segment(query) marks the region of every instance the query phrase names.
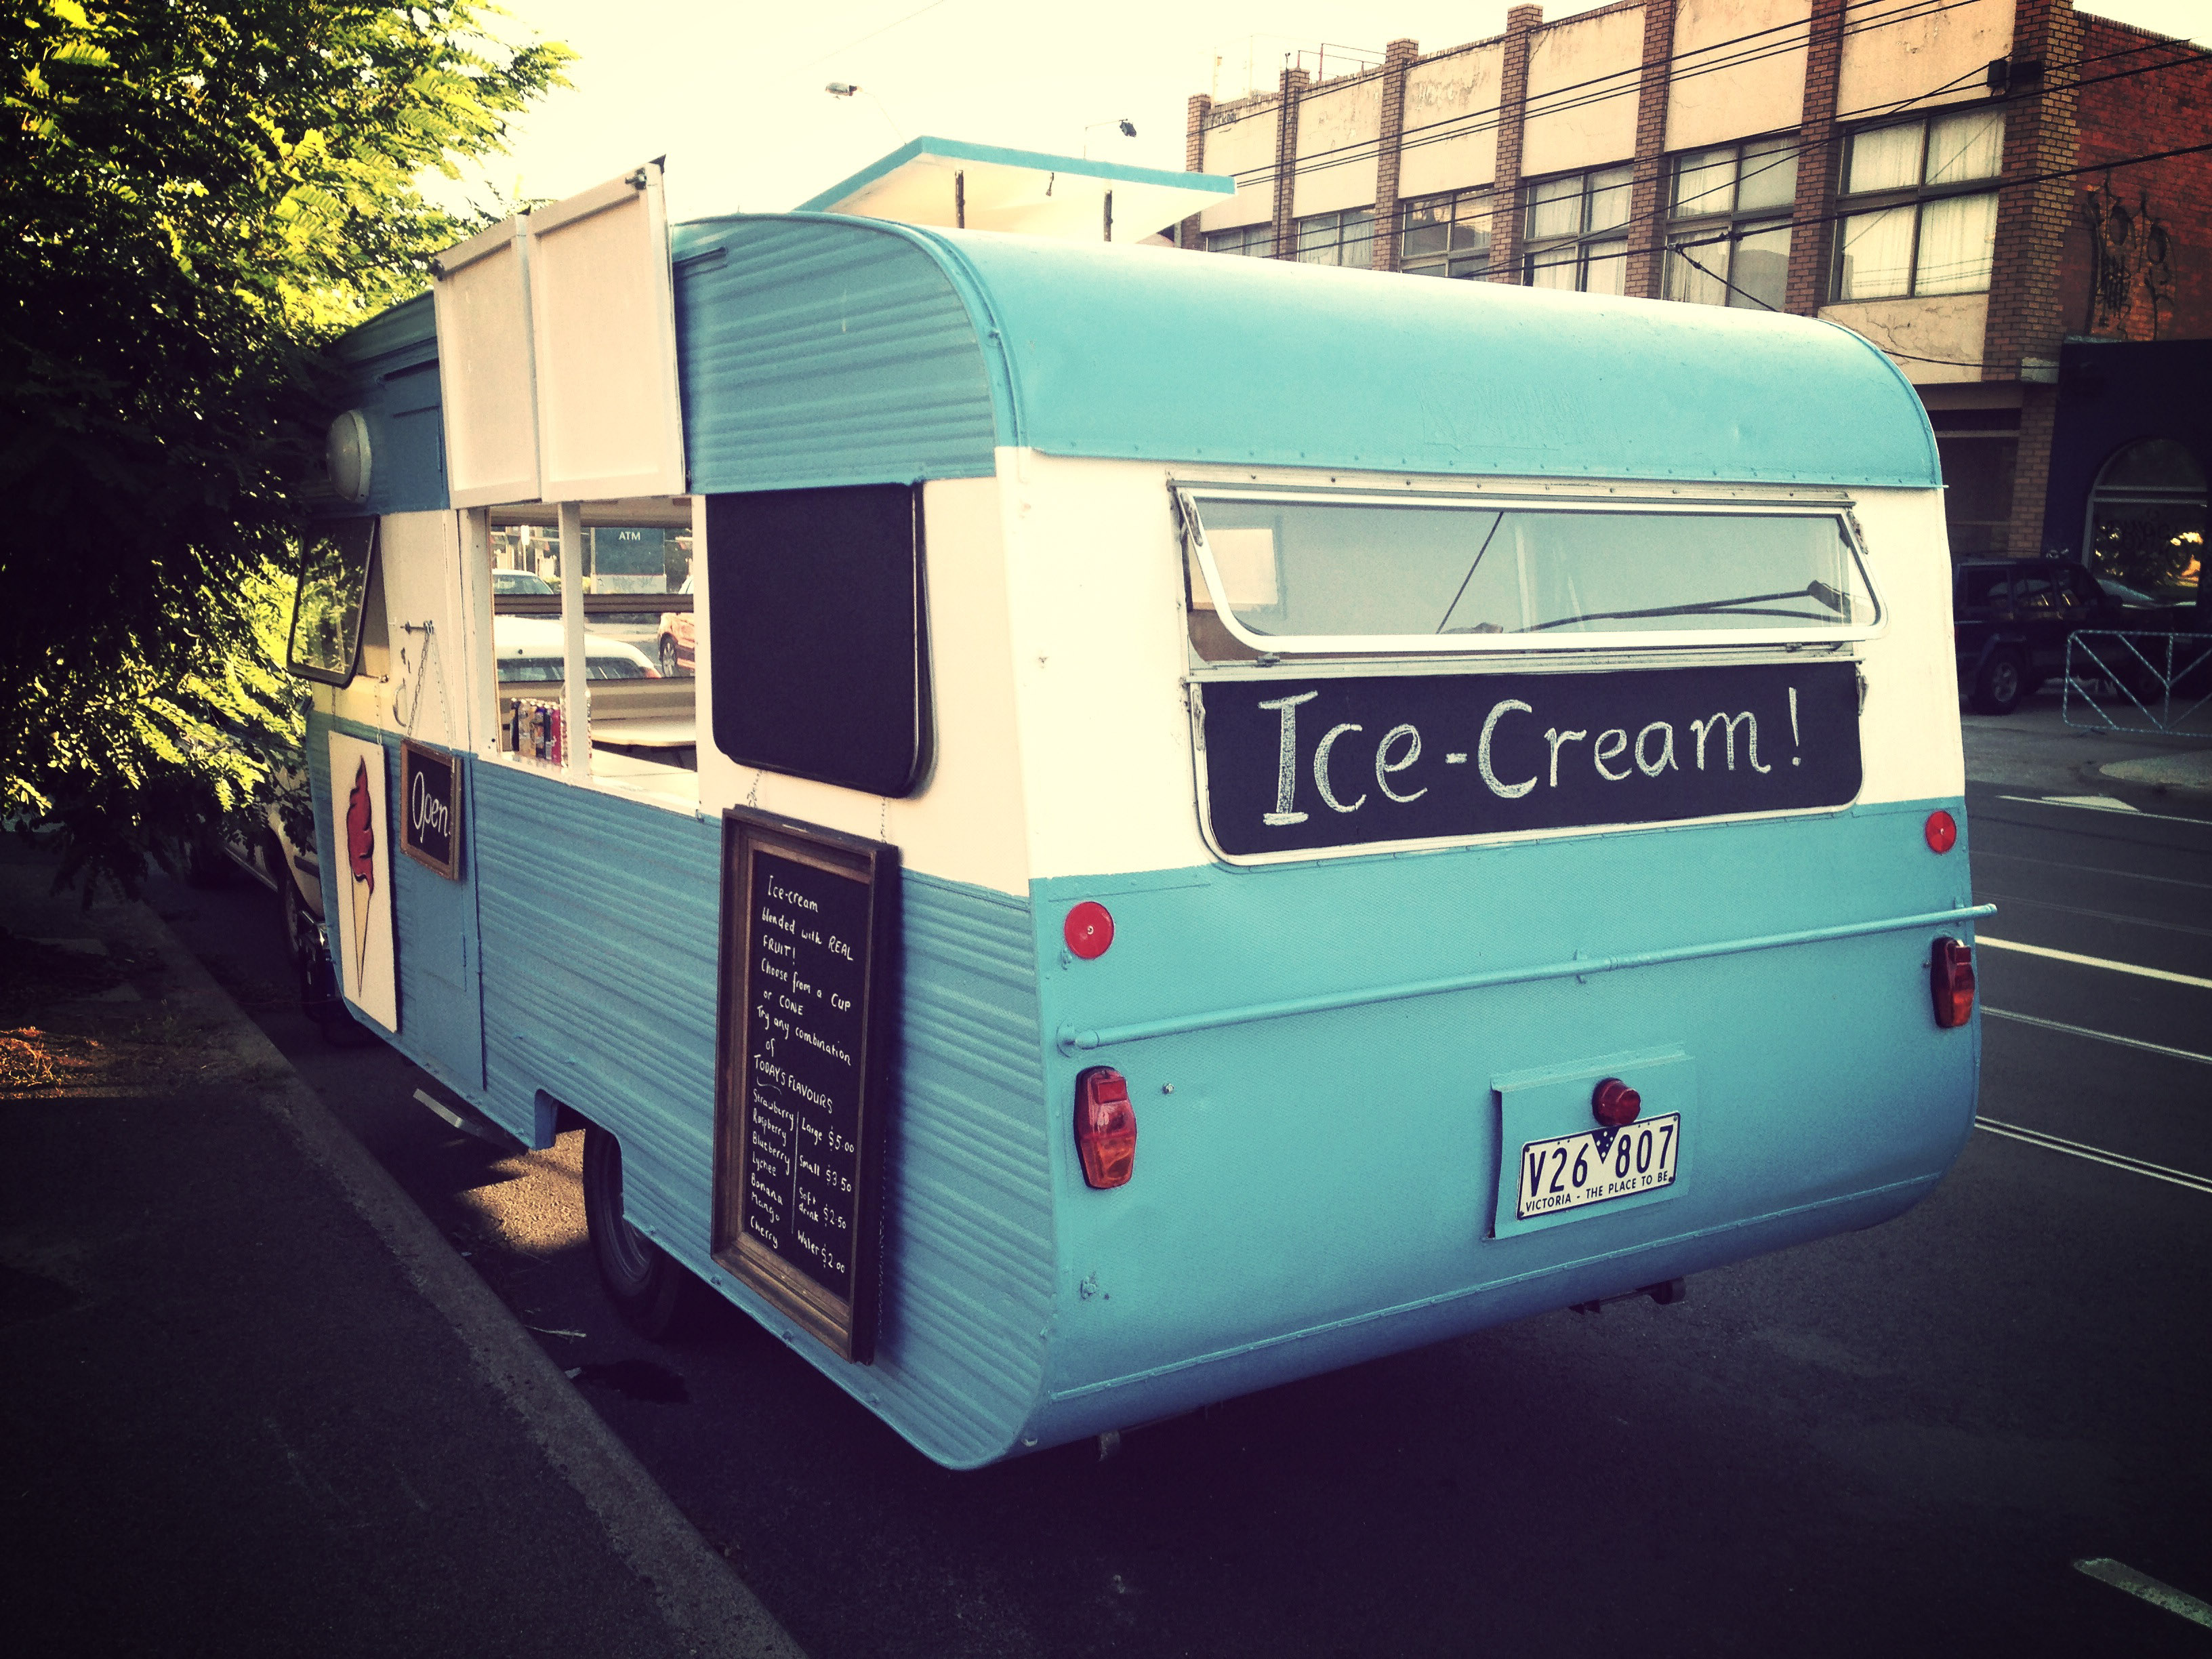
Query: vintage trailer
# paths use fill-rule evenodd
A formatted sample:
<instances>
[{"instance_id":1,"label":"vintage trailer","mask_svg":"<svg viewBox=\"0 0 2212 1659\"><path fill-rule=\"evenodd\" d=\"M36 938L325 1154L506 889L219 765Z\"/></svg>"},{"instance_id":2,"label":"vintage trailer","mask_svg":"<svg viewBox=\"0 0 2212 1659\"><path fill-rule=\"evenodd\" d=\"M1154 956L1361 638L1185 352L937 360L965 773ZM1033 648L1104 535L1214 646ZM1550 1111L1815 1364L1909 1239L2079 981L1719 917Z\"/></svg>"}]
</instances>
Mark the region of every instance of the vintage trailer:
<instances>
[{"instance_id":1,"label":"vintage trailer","mask_svg":"<svg viewBox=\"0 0 2212 1659\"><path fill-rule=\"evenodd\" d=\"M449 254L436 293L368 324L347 343L357 404L334 428L334 496L304 581L295 661L318 678L309 749L332 946L355 1016L530 1145L584 1119L592 1234L611 1289L649 1327L696 1280L745 1309L934 1460L968 1468L1534 1313L1668 1286L1696 1271L1895 1216L1932 1189L1970 1133L1979 1060L1945 537L1935 443L1908 384L1857 336L1806 319L817 211L665 225L651 168ZM1030 160L927 142L902 159L910 217L975 217L980 177ZM1097 237L1106 191L1179 216L1173 178L1055 161L1044 186ZM557 663L501 638L509 615L559 632ZM631 629L633 665L595 643Z\"/></svg>"}]
</instances>

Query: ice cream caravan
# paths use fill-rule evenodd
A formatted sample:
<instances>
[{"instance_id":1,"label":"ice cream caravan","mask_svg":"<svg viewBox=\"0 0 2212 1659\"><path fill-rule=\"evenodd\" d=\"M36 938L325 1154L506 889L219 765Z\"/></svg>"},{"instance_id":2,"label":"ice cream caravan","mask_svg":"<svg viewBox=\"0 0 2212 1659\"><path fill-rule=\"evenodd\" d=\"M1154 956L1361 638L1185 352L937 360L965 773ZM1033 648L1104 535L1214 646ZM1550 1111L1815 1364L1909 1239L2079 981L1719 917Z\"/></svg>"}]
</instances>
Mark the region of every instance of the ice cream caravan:
<instances>
[{"instance_id":1,"label":"ice cream caravan","mask_svg":"<svg viewBox=\"0 0 2212 1659\"><path fill-rule=\"evenodd\" d=\"M354 1016L531 1146L582 1122L589 1230L611 1294L650 1330L695 1294L727 1297L936 1461L971 1467L1528 1315L1675 1287L1698 1271L1899 1214L1938 1182L1970 1133L1979 1055L1940 476L1919 401L1881 355L1845 330L1797 318L1206 255L1124 240L1191 213L1227 182L922 141L805 210L665 224L655 168L499 228L441 259L433 291L357 330L293 652L316 686L309 751L334 951ZM501 628L560 624L562 673L501 678ZM594 672L593 640L629 641L637 672Z\"/></svg>"}]
</instances>

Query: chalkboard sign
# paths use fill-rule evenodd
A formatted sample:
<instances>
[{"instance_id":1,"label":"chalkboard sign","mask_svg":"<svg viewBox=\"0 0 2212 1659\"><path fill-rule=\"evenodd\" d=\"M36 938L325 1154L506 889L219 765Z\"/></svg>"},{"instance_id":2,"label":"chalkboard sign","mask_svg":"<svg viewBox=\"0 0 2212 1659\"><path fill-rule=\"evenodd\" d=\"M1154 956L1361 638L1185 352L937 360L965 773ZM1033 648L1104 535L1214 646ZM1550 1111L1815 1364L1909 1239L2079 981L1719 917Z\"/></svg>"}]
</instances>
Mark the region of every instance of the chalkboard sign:
<instances>
[{"instance_id":1,"label":"chalkboard sign","mask_svg":"<svg viewBox=\"0 0 2212 1659\"><path fill-rule=\"evenodd\" d=\"M449 879L457 879L459 824L459 766L453 755L402 739L402 847L405 854Z\"/></svg>"},{"instance_id":2,"label":"chalkboard sign","mask_svg":"<svg viewBox=\"0 0 2212 1659\"><path fill-rule=\"evenodd\" d=\"M724 814L714 1259L844 1358L864 1364L872 1358L880 1246L878 1199L888 1091L899 868L896 848L740 807Z\"/></svg>"},{"instance_id":3,"label":"chalkboard sign","mask_svg":"<svg viewBox=\"0 0 2212 1659\"><path fill-rule=\"evenodd\" d=\"M1208 680L1193 698L1206 828L1214 845L1231 858L1527 830L1661 823L1750 813L1840 807L1856 799L1862 780L1856 669L1850 661L1583 672L1382 675L1305 679L1279 675Z\"/></svg>"}]
</instances>

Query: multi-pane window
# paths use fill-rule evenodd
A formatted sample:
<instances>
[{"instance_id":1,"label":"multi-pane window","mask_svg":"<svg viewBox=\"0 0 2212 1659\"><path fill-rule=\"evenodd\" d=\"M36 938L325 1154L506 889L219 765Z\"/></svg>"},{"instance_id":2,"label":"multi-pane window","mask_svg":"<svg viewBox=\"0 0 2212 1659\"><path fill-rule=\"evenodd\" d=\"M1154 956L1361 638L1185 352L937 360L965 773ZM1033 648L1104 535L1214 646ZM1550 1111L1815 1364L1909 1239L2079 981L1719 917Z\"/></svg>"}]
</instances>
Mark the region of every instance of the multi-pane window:
<instances>
[{"instance_id":1,"label":"multi-pane window","mask_svg":"<svg viewBox=\"0 0 2212 1659\"><path fill-rule=\"evenodd\" d=\"M1524 281L1530 286L1615 295L1624 293L1632 167L1623 166L1532 182L1523 187L1524 232Z\"/></svg>"},{"instance_id":2,"label":"multi-pane window","mask_svg":"<svg viewBox=\"0 0 2212 1659\"><path fill-rule=\"evenodd\" d=\"M1401 272L1458 278L1480 278L1487 276L1491 239L1491 200L1488 190L1473 190L1402 204L1401 210L1399 269Z\"/></svg>"},{"instance_id":3,"label":"multi-pane window","mask_svg":"<svg viewBox=\"0 0 2212 1659\"><path fill-rule=\"evenodd\" d=\"M1792 138L1777 137L1686 153L1672 161L1664 297L1687 302L1780 310L1784 303L1799 146Z\"/></svg>"},{"instance_id":4,"label":"multi-pane window","mask_svg":"<svg viewBox=\"0 0 2212 1659\"><path fill-rule=\"evenodd\" d=\"M1832 292L1838 301L1986 291L1992 270L1998 195L1990 186L2002 169L2002 112L1978 110L1858 132L1850 138L1844 167L1844 204Z\"/></svg>"},{"instance_id":5,"label":"multi-pane window","mask_svg":"<svg viewBox=\"0 0 2212 1659\"><path fill-rule=\"evenodd\" d=\"M1296 258L1298 262L1370 269L1373 257L1374 210L1370 206L1302 217L1295 222Z\"/></svg>"},{"instance_id":6,"label":"multi-pane window","mask_svg":"<svg viewBox=\"0 0 2212 1659\"><path fill-rule=\"evenodd\" d=\"M1204 246L1206 252L1265 258L1273 256L1274 250L1273 229L1271 223L1264 222L1235 229L1206 234Z\"/></svg>"}]
</instances>

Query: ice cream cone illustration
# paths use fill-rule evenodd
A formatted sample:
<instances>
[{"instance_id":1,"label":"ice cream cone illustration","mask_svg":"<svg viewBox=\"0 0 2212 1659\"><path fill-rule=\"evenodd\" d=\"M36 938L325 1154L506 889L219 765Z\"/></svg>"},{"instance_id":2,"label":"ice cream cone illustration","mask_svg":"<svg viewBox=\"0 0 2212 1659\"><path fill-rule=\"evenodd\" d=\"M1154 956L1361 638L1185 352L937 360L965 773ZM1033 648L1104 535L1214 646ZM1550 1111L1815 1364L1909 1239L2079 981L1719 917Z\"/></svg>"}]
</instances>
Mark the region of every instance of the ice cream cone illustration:
<instances>
[{"instance_id":1,"label":"ice cream cone illustration","mask_svg":"<svg viewBox=\"0 0 2212 1659\"><path fill-rule=\"evenodd\" d=\"M356 984L361 983L364 972L368 921L374 886L374 837L368 776L365 760L359 763L349 797L346 816L347 861L350 877L353 951L356 957Z\"/></svg>"}]
</instances>

